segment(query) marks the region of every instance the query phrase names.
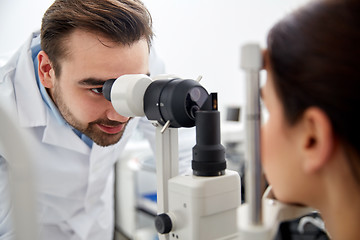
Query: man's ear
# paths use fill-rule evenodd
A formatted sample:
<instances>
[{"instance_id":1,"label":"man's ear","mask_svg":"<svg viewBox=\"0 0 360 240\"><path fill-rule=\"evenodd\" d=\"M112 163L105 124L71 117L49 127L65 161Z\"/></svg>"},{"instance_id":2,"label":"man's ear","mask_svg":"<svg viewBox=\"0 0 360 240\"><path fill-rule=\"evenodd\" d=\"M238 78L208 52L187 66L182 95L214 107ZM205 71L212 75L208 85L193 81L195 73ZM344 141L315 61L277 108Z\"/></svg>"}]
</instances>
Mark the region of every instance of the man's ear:
<instances>
[{"instance_id":1,"label":"man's ear","mask_svg":"<svg viewBox=\"0 0 360 240\"><path fill-rule=\"evenodd\" d=\"M38 72L40 81L45 88L51 88L54 86L55 74L52 64L48 56L44 51L40 51L38 54Z\"/></svg>"},{"instance_id":2,"label":"man's ear","mask_svg":"<svg viewBox=\"0 0 360 240\"><path fill-rule=\"evenodd\" d=\"M305 111L301 121L304 127L303 130L302 140L303 160L302 166L304 171L308 173L312 173L319 170L330 160L332 153L334 149L335 141L332 126L330 120L323 110L315 107L311 107Z\"/></svg>"}]
</instances>

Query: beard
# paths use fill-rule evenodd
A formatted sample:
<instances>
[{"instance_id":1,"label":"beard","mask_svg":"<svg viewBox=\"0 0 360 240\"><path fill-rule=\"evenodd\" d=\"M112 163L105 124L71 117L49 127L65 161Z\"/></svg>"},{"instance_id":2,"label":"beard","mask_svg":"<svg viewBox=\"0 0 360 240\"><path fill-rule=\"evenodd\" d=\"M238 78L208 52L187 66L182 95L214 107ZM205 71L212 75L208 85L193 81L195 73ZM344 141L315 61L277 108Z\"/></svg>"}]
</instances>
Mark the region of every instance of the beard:
<instances>
[{"instance_id":1,"label":"beard","mask_svg":"<svg viewBox=\"0 0 360 240\"><path fill-rule=\"evenodd\" d=\"M62 97L63 96L61 92L60 87L55 85L52 96L54 102L58 108L60 113L69 125L78 130L90 138L94 142L98 145L104 147L112 145L117 143L121 138L125 130L128 123L131 118L125 122L114 121L107 119L98 119L94 121L85 124L80 122L72 113ZM121 131L114 134L106 133L100 130L97 126L97 124L104 125L110 127L116 127L123 124L124 125Z\"/></svg>"}]
</instances>

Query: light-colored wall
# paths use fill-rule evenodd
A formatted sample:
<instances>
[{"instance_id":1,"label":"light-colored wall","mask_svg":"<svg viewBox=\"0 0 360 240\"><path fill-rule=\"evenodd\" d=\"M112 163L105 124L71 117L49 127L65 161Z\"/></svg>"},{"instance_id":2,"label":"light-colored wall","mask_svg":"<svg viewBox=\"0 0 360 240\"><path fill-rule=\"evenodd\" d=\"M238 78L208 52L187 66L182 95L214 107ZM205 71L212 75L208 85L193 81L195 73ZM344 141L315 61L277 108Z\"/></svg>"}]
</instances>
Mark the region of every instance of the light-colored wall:
<instances>
[{"instance_id":1,"label":"light-colored wall","mask_svg":"<svg viewBox=\"0 0 360 240\"><path fill-rule=\"evenodd\" d=\"M188 78L195 78L199 75L203 76L202 84L211 92L218 92L220 107L231 105L244 105L244 81L242 73L239 67L239 50L241 45L250 41L258 42L264 47L267 32L275 22L287 13L308 0L301 0L214 0L143 0L153 16L154 28L156 34L155 43L156 49L165 62L169 73L173 73ZM40 28L42 14L54 0L1 0L0 5L0 60L6 58L15 51L34 29Z\"/></svg>"},{"instance_id":2,"label":"light-colored wall","mask_svg":"<svg viewBox=\"0 0 360 240\"><path fill-rule=\"evenodd\" d=\"M0 35L1 33L0 42L0 65L1 63L1 59L7 58L10 55L26 40L30 33L36 29L40 29L42 15L51 4L54 0L0 0Z\"/></svg>"}]
</instances>

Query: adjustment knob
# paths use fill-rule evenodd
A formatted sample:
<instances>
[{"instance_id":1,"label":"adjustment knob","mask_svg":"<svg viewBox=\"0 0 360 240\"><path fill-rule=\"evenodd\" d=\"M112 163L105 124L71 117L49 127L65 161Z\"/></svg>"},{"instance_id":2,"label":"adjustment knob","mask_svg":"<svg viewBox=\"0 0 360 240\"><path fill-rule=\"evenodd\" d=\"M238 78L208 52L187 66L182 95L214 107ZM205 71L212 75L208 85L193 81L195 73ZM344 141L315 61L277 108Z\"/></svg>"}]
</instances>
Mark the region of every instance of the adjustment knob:
<instances>
[{"instance_id":1,"label":"adjustment knob","mask_svg":"<svg viewBox=\"0 0 360 240\"><path fill-rule=\"evenodd\" d=\"M164 214L160 214L155 217L155 226L158 232L158 233L165 234L170 232L173 226L172 223L171 219L167 214L163 213Z\"/></svg>"}]
</instances>

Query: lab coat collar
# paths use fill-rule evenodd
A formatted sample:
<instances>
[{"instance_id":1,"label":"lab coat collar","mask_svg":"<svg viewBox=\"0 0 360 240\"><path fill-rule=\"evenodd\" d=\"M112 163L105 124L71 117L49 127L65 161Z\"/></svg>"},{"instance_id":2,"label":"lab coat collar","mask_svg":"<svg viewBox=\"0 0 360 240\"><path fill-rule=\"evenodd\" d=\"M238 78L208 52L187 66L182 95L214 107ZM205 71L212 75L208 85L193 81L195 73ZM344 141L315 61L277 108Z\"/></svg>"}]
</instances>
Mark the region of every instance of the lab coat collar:
<instances>
[{"instance_id":1,"label":"lab coat collar","mask_svg":"<svg viewBox=\"0 0 360 240\"><path fill-rule=\"evenodd\" d=\"M25 43L20 50L16 67L16 71L14 77L14 83L17 106L18 113L20 126L25 127L30 127L45 126L47 122L47 114L46 106L44 103L36 83L34 68L33 62L31 56L31 44L33 39L37 37L40 33L35 31L31 36Z\"/></svg>"}]
</instances>

